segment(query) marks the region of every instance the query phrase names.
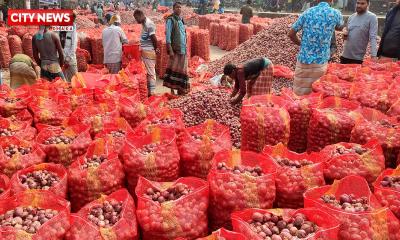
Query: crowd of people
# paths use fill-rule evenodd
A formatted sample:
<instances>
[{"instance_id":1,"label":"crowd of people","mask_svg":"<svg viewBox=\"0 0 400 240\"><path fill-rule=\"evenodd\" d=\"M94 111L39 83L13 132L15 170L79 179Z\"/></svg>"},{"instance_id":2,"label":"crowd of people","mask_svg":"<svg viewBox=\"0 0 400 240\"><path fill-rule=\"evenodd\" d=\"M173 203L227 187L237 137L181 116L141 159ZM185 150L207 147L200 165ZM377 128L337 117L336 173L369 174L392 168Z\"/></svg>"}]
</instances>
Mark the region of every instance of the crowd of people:
<instances>
[{"instance_id":1,"label":"crowd of people","mask_svg":"<svg viewBox=\"0 0 400 240\"><path fill-rule=\"evenodd\" d=\"M332 57L335 31L342 31L345 39L343 51L340 55L341 64L361 64L366 54L368 45L370 45L370 55L372 59L385 58L400 59L400 0L397 0L396 4L386 15L385 25L380 44L377 43L378 27L377 15L369 11L369 0L357 0L355 13L351 15L345 24L342 14L336 9L332 8L332 0L320 0L316 6L310 8L303 12L291 27L288 37L296 44L300 46L294 76L294 92L298 95L310 94L312 83L319 79L327 71L327 64ZM34 61L24 54L18 54L13 57L10 65L11 87L15 88L23 84L32 84L39 76L51 80L59 77L68 81L77 73L77 63L76 58L77 38L76 25L74 24L73 31L57 33L45 26L41 26L38 32L32 38ZM187 39L185 25L181 15L181 2L175 2L173 6L173 13L165 16L167 49L169 60L165 76L160 76L164 80L163 85L171 89L171 93L181 95L186 94L191 90L187 70L188 65L187 52ZM224 78L234 84L231 102L235 104L241 101L245 96L249 96L270 93L273 79L272 75L273 63L267 57L254 59L240 65L227 64L224 68ZM102 33L102 42L104 50L104 64L110 73L115 74L121 70L123 51L123 45L129 42L121 26L121 17L113 12L107 12L102 23L107 24ZM149 95L155 94L156 84L156 75L155 71L156 57L159 52L157 47L156 26L140 9L136 9L133 14L137 22L142 25L140 40L142 59L147 71ZM247 0L247 5L243 6L241 11L243 23L249 23L253 15L251 0ZM97 14L102 17L104 13L102 6L97 6ZM301 31L301 38L296 34Z\"/></svg>"}]
</instances>

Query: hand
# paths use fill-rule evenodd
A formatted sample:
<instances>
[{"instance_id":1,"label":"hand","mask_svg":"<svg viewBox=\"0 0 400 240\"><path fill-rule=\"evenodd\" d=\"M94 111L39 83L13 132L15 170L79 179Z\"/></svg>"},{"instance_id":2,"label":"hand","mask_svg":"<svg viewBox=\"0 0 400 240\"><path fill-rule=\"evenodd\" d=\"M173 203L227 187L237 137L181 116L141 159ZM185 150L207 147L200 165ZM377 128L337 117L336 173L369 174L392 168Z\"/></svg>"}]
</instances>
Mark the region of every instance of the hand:
<instances>
[{"instance_id":1,"label":"hand","mask_svg":"<svg viewBox=\"0 0 400 240\"><path fill-rule=\"evenodd\" d=\"M173 50L168 50L168 55L172 57L174 56L174 54Z\"/></svg>"},{"instance_id":2,"label":"hand","mask_svg":"<svg viewBox=\"0 0 400 240\"><path fill-rule=\"evenodd\" d=\"M231 104L234 105L238 104L239 103L239 99L237 98L231 98L230 101Z\"/></svg>"},{"instance_id":3,"label":"hand","mask_svg":"<svg viewBox=\"0 0 400 240\"><path fill-rule=\"evenodd\" d=\"M373 62L377 62L378 61L378 57L371 57L371 59Z\"/></svg>"}]
</instances>

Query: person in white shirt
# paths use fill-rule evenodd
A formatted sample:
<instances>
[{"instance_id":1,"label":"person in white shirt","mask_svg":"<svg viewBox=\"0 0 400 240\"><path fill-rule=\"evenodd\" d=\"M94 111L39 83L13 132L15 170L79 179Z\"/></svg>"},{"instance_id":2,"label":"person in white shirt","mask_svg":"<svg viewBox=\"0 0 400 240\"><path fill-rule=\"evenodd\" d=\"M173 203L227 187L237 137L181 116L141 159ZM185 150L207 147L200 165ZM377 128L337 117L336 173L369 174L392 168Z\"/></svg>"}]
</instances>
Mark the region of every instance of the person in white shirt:
<instances>
[{"instance_id":1,"label":"person in white shirt","mask_svg":"<svg viewBox=\"0 0 400 240\"><path fill-rule=\"evenodd\" d=\"M121 70L122 54L122 45L128 43L128 40L124 32L120 26L121 20L118 15L113 15L109 22L109 26L103 30L102 35L102 41L104 52L104 63L107 68L111 74L117 74Z\"/></svg>"},{"instance_id":2,"label":"person in white shirt","mask_svg":"<svg viewBox=\"0 0 400 240\"><path fill-rule=\"evenodd\" d=\"M77 66L76 51L78 43L77 31L77 27L75 22L76 18L76 14L74 11L73 16L73 20L74 22L73 27L73 31L66 32L66 34L65 39L60 39L64 42L63 47L65 59L64 62L64 74L66 78L67 81L71 81L72 77L76 74L78 70Z\"/></svg>"}]
</instances>

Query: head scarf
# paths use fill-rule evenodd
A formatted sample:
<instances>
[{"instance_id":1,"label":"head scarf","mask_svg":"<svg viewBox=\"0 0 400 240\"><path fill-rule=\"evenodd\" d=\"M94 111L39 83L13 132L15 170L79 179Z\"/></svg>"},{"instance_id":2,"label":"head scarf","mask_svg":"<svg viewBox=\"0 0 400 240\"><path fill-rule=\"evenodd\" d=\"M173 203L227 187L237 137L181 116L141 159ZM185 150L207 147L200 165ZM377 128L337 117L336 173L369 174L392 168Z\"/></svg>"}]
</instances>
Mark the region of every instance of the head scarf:
<instances>
[{"instance_id":1,"label":"head scarf","mask_svg":"<svg viewBox=\"0 0 400 240\"><path fill-rule=\"evenodd\" d=\"M111 25L115 23L121 23L121 19L119 15L115 14L111 17L110 24Z\"/></svg>"}]
</instances>

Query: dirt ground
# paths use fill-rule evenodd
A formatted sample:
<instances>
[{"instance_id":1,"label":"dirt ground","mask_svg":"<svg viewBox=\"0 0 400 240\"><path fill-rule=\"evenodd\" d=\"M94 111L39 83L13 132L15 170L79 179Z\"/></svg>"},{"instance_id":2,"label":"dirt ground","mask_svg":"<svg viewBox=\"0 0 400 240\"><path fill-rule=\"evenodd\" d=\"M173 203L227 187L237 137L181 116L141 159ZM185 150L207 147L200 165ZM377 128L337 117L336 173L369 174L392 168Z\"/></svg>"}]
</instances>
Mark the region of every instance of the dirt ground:
<instances>
[{"instance_id":1,"label":"dirt ground","mask_svg":"<svg viewBox=\"0 0 400 240\"><path fill-rule=\"evenodd\" d=\"M219 48L214 46L210 46L210 60L212 61L220 58L224 56L227 52L227 51L222 50ZM169 89L162 86L162 80L158 79L157 78L156 93L158 94L162 94L170 91ZM7 68L5 71L3 68L2 70L0 70L2 73L2 83L8 85L9 87L10 81L10 74Z\"/></svg>"}]
</instances>

